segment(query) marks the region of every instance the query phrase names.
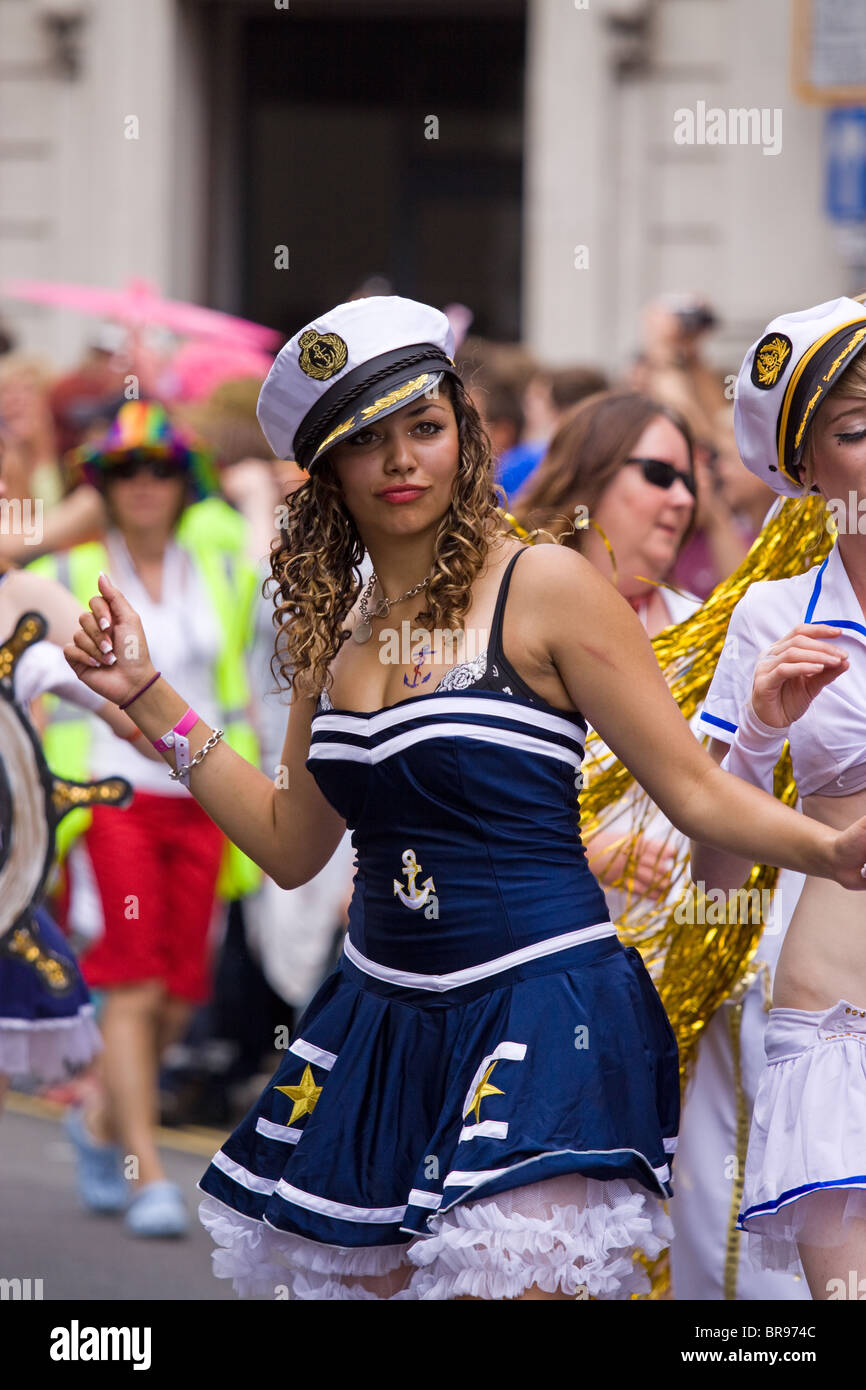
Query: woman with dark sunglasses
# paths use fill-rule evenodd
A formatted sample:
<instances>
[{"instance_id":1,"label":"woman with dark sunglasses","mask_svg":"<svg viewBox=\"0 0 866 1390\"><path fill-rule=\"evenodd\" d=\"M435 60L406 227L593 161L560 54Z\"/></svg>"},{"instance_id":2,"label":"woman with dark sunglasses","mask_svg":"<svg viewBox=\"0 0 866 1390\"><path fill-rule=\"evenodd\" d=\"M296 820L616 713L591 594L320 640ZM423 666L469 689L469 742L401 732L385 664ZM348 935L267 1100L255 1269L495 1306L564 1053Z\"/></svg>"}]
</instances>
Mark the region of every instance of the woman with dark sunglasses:
<instances>
[{"instance_id":1,"label":"woman with dark sunglasses","mask_svg":"<svg viewBox=\"0 0 866 1390\"><path fill-rule=\"evenodd\" d=\"M529 488L517 498L514 509L521 521L561 535L574 523L579 529L564 541L582 551L633 605L651 638L668 626L685 621L700 605L700 598L664 586L695 527L697 492L692 439L687 423L677 412L634 392L604 392L580 404L563 422ZM700 1299L745 1298L795 1299L804 1296L805 1285L788 1274L754 1270L734 1242L734 1257L727 1258L732 1220L729 1188L714 1179L739 1147L732 1047L737 1046L741 1077L750 1100L762 1064L765 1020L762 962L771 970L802 883L802 876L782 868L774 904L773 931L762 940L756 959L756 978L741 1003L736 1044L732 1043L730 1011L723 1005L706 1029L681 1120L678 1162L687 1175L670 1210L676 1235L670 1252L674 1295ZM649 808L640 787L633 787L597 833L586 838L589 864L602 884L612 919L623 924L646 913L649 900L674 906L681 892L685 838L657 808ZM613 759L602 743L599 752L605 765ZM698 734L698 711L691 724Z\"/></svg>"},{"instance_id":2,"label":"woman with dark sunglasses","mask_svg":"<svg viewBox=\"0 0 866 1390\"><path fill-rule=\"evenodd\" d=\"M512 508L522 524L541 527L584 554L613 584L639 614L650 636L687 615L673 594L656 586L665 579L693 526L696 489L690 430L683 418L676 412L635 392L613 391L598 394L582 402L566 415L528 486L517 497ZM565 537L575 524L574 536Z\"/></svg>"},{"instance_id":3,"label":"woman with dark sunglasses","mask_svg":"<svg viewBox=\"0 0 866 1390\"><path fill-rule=\"evenodd\" d=\"M563 420L540 467L512 506L522 525L541 528L583 554L612 583L635 610L651 638L670 624L685 620L700 603L662 586L693 526L696 493L691 434L680 414L633 391L602 392L580 403ZM596 834L587 846L590 865L603 884L613 918L627 911L627 896L616 887L625 872L622 826ZM665 891L675 852L663 844L672 827L659 813L658 836L644 833L638 849L633 892L638 896ZM631 823L628 808L623 809L623 824Z\"/></svg>"}]
</instances>

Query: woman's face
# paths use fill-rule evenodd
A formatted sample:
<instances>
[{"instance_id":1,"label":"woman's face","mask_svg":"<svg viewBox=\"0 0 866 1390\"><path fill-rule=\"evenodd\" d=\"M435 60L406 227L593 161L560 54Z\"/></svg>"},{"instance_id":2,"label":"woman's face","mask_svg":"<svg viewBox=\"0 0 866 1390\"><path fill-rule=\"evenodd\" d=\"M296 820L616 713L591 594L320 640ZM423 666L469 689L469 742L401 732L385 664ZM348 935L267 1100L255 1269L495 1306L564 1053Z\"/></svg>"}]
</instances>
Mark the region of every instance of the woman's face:
<instances>
[{"instance_id":1,"label":"woman's face","mask_svg":"<svg viewBox=\"0 0 866 1390\"><path fill-rule=\"evenodd\" d=\"M812 425L813 467L813 479L826 500L840 499L847 507L851 489L856 491L858 499L866 498L866 398L852 395L835 397L822 405ZM854 518L854 531L858 527Z\"/></svg>"},{"instance_id":2,"label":"woman's face","mask_svg":"<svg viewBox=\"0 0 866 1390\"><path fill-rule=\"evenodd\" d=\"M179 473L166 478L157 478L148 467L142 467L130 479L108 478L105 489L105 498L114 524L123 533L148 531L169 533L173 530L183 506L186 490L185 477Z\"/></svg>"},{"instance_id":3,"label":"woman's face","mask_svg":"<svg viewBox=\"0 0 866 1390\"><path fill-rule=\"evenodd\" d=\"M658 460L672 465L682 477L675 479L670 487L664 488L647 480L639 463L625 463L603 492L590 519L596 521L609 540L616 559L618 585L637 574L660 581L672 567L695 506L695 499L682 479L691 475L688 445L678 428L664 416L657 416L646 427L629 453L631 458ZM610 563L600 537L590 527L587 554L604 572L609 571Z\"/></svg>"},{"instance_id":4,"label":"woman's face","mask_svg":"<svg viewBox=\"0 0 866 1390\"><path fill-rule=\"evenodd\" d=\"M394 536L413 535L437 526L450 505L459 462L459 439L457 422L451 402L441 389L435 399L422 397L355 433L329 452L347 506L365 543L377 535Z\"/></svg>"}]
</instances>

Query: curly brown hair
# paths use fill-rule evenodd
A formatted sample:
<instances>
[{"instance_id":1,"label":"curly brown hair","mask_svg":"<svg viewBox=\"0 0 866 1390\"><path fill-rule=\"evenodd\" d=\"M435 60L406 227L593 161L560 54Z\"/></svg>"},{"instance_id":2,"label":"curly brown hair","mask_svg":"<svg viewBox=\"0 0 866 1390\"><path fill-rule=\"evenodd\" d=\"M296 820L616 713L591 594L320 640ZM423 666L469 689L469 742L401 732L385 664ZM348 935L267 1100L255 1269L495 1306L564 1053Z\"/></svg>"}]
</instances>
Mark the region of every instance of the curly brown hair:
<instances>
[{"instance_id":1,"label":"curly brown hair","mask_svg":"<svg viewBox=\"0 0 866 1390\"><path fill-rule=\"evenodd\" d=\"M308 479L286 499L287 520L271 552L272 577L265 584L274 588L276 642L271 671L292 690L298 677L310 672L310 683L316 691L332 687L329 667L351 631L342 625L360 593L361 583L357 570L364 556L363 542L346 504L330 457L326 454ZM469 606L472 584L482 567L494 530L509 530L501 515L493 478L491 445L475 406L459 379L446 373L440 387L452 405L458 425L459 459L451 503L440 523L436 536L431 574L426 592L427 606L414 620L429 629L457 630Z\"/></svg>"}]
</instances>

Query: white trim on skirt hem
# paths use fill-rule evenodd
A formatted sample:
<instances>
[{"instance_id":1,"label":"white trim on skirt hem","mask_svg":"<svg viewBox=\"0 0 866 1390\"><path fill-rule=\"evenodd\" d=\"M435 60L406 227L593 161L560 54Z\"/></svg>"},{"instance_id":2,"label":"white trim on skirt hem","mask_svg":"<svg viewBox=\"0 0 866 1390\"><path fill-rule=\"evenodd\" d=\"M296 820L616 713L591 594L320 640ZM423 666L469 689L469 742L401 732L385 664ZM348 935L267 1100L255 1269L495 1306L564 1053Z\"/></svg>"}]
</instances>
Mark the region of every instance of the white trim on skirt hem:
<instances>
[{"instance_id":1,"label":"white trim on skirt hem","mask_svg":"<svg viewBox=\"0 0 866 1390\"><path fill-rule=\"evenodd\" d=\"M103 1045L100 1031L94 1019L92 1005L82 1005L77 1015L55 1019L24 1020L11 1018L0 1018L0 1073L11 1077L34 1080L45 1083L60 1081L89 1063L101 1052Z\"/></svg>"},{"instance_id":2,"label":"white trim on skirt hem","mask_svg":"<svg viewBox=\"0 0 866 1390\"><path fill-rule=\"evenodd\" d=\"M574 1298L625 1299L649 1291L650 1281L637 1255L655 1259L673 1238L673 1228L661 1201L633 1180L595 1180L575 1172L458 1205L431 1218L432 1233L401 1245L348 1248L320 1243L242 1215L209 1195L199 1204L199 1217L219 1248L213 1252L214 1275L231 1280L240 1297L330 1300L365 1299L444 1301L464 1295L491 1300L513 1299L532 1286ZM374 1293L362 1283L366 1279L380 1280L394 1291Z\"/></svg>"}]
</instances>

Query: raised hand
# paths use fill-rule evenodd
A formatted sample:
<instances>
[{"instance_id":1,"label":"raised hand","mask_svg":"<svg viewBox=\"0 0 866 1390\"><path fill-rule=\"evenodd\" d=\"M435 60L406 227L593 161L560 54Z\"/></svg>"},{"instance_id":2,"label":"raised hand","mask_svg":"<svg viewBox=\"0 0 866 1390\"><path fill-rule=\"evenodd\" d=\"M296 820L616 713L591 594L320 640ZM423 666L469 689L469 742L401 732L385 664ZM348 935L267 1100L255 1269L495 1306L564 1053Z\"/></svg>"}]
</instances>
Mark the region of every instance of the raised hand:
<instances>
[{"instance_id":1,"label":"raised hand","mask_svg":"<svg viewBox=\"0 0 866 1390\"><path fill-rule=\"evenodd\" d=\"M91 599L89 609L79 619L80 626L72 642L63 648L64 656L74 672L83 683L107 700L120 704L126 701L155 674L140 619L125 597L104 574L100 574L98 582L100 593Z\"/></svg>"},{"instance_id":2,"label":"raised hand","mask_svg":"<svg viewBox=\"0 0 866 1390\"><path fill-rule=\"evenodd\" d=\"M751 698L755 714L766 724L783 730L802 716L818 693L848 668L848 654L839 650L827 639L841 634L841 629L824 624L800 624L762 653L756 664Z\"/></svg>"},{"instance_id":3,"label":"raised hand","mask_svg":"<svg viewBox=\"0 0 866 1390\"><path fill-rule=\"evenodd\" d=\"M667 843L645 836L639 836L631 862L627 865L627 853L622 832L600 831L587 840L586 848L589 867L600 882L625 892L627 887L632 894L639 897L647 896L655 900L662 900L670 889L676 851ZM627 867L629 871L627 884L622 883Z\"/></svg>"}]
</instances>

